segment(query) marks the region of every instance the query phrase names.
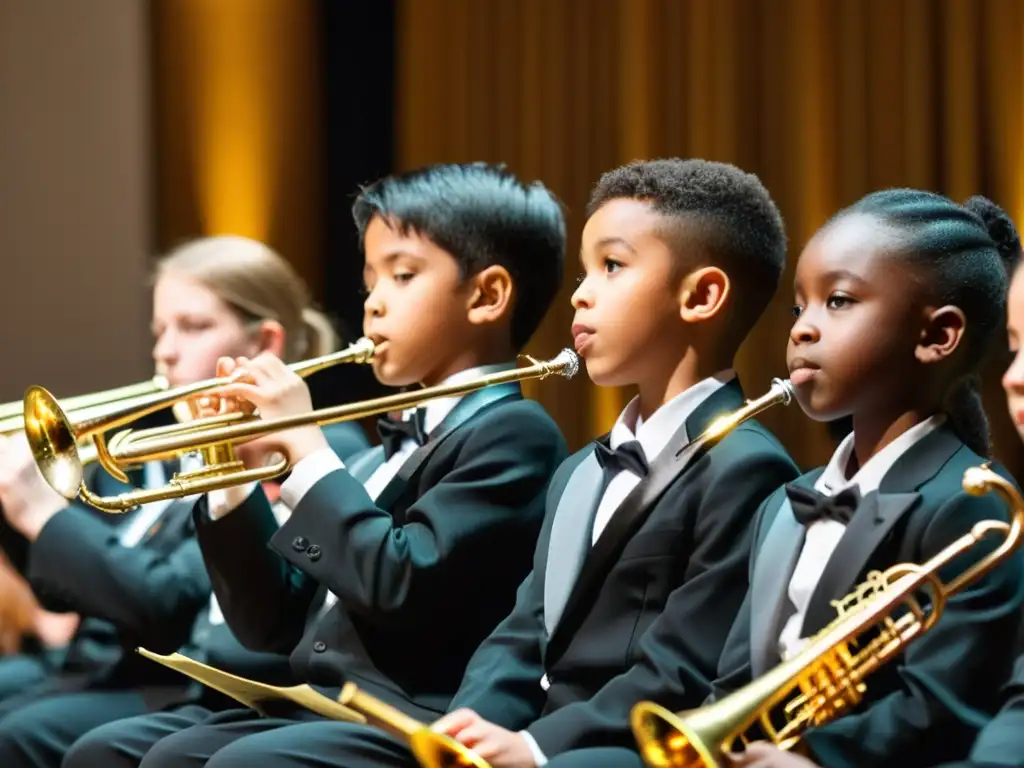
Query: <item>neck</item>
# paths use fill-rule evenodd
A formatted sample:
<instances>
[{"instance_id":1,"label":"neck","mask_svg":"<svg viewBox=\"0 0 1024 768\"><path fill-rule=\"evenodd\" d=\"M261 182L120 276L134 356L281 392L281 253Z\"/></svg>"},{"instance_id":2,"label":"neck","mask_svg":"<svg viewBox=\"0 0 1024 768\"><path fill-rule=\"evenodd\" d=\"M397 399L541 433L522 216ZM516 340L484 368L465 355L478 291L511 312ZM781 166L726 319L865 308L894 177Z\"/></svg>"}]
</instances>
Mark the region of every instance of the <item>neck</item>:
<instances>
[{"instance_id":1,"label":"neck","mask_svg":"<svg viewBox=\"0 0 1024 768\"><path fill-rule=\"evenodd\" d=\"M514 352L505 345L494 345L493 347L469 350L463 350L446 359L427 375L422 378L421 383L424 387L430 387L438 385L451 376L468 369L488 365L506 363L515 358Z\"/></svg>"},{"instance_id":2,"label":"neck","mask_svg":"<svg viewBox=\"0 0 1024 768\"><path fill-rule=\"evenodd\" d=\"M850 467L850 472L855 472L880 451L910 429L928 419L936 413L936 408L926 409L905 409L893 414L886 418L871 418L854 416L853 422L854 448L854 466Z\"/></svg>"},{"instance_id":3,"label":"neck","mask_svg":"<svg viewBox=\"0 0 1024 768\"><path fill-rule=\"evenodd\" d=\"M658 408L701 381L731 366L733 361L724 361L701 355L692 347L688 347L685 353L680 357L675 358L676 363L653 371L644 380L637 383L639 394L639 413L646 422Z\"/></svg>"}]
</instances>

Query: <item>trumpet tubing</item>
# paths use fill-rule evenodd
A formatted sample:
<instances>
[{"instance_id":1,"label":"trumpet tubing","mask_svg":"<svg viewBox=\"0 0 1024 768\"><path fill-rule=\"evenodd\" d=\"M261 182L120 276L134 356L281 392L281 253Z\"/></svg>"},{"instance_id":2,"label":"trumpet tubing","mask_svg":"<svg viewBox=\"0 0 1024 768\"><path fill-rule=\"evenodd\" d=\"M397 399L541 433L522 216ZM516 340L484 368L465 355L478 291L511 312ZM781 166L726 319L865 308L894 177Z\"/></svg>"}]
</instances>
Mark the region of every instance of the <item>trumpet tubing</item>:
<instances>
[{"instance_id":1,"label":"trumpet tubing","mask_svg":"<svg viewBox=\"0 0 1024 768\"><path fill-rule=\"evenodd\" d=\"M564 350L550 361L529 360L532 365L484 376L469 382L437 386L314 411L298 415L265 420L257 417L232 414L194 421L182 426L115 434L109 444L99 435L93 436L101 464L120 468L197 451L216 450L228 456L235 446L266 435L302 426L332 424L412 407L436 398L458 396L490 386L557 375L570 378L578 371L578 357L569 350ZM203 493L249 482L267 480L287 471L290 462L287 456L270 466L245 469L235 460L206 466L198 472L177 475L163 488L133 491L117 496L101 497L94 494L80 482L81 468L68 458L71 452L56 444L49 452L61 460L47 463L47 454L41 451L40 469L53 487L66 496L78 494L84 501L104 511L125 512L140 504ZM55 436L73 435L73 430L50 430ZM44 423L53 423L57 416L45 416ZM71 470L64 469L63 464L71 464Z\"/></svg>"},{"instance_id":2,"label":"trumpet tubing","mask_svg":"<svg viewBox=\"0 0 1024 768\"><path fill-rule=\"evenodd\" d=\"M844 715L860 703L866 690L865 678L903 652L908 644L929 630L939 620L948 599L999 565L1019 549L1024 531L1024 499L1010 482L985 466L967 469L963 481L964 491L975 496L995 491L1011 509L1010 524L995 519L976 523L970 531L921 565L901 564L882 572L874 572L837 606L840 614L798 653L739 690L707 706L676 714L652 702L637 703L631 714L631 723L642 757L651 768L717 768L725 764L724 757L756 724L768 740L783 750L795 746L808 728L824 724ZM942 583L937 574L950 562L993 534L1002 534L1003 542L950 582ZM865 643L857 642L868 633L875 633ZM892 615L902 608L906 610L894 619Z\"/></svg>"},{"instance_id":3,"label":"trumpet tubing","mask_svg":"<svg viewBox=\"0 0 1024 768\"><path fill-rule=\"evenodd\" d=\"M74 498L83 487L83 462L78 452L77 444L90 437L95 445L95 457L112 476L127 484L128 480L122 468L112 460L103 434L147 415L211 391L237 380L238 375L213 379L87 408L68 414L57 400L43 387L31 386L24 397L25 432L39 469L51 487L69 499ZM371 362L376 347L371 340L364 338L338 352L289 365L291 370L301 376L307 376L338 364Z\"/></svg>"},{"instance_id":4,"label":"trumpet tubing","mask_svg":"<svg viewBox=\"0 0 1024 768\"><path fill-rule=\"evenodd\" d=\"M169 384L164 376L156 375L151 380L100 392L64 398L61 403L66 412L80 414L86 413L88 409L101 407L166 390ZM24 399L0 404L0 435L9 435L22 431L24 427Z\"/></svg>"},{"instance_id":5,"label":"trumpet tubing","mask_svg":"<svg viewBox=\"0 0 1024 768\"><path fill-rule=\"evenodd\" d=\"M448 736L431 730L429 726L407 715L396 708L362 691L352 683L346 683L338 699L340 703L365 716L369 723L386 731L407 743L422 768L490 768L489 764L469 749Z\"/></svg>"}]
</instances>

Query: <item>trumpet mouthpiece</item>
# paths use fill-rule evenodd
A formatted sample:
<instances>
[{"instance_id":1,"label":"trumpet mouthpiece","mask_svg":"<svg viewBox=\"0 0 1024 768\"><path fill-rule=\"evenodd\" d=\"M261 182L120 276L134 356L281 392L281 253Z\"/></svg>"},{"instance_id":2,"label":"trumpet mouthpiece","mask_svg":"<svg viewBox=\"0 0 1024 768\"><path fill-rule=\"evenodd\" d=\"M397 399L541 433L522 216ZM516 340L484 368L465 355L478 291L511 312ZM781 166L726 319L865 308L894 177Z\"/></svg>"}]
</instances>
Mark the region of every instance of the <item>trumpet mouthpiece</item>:
<instances>
[{"instance_id":1,"label":"trumpet mouthpiece","mask_svg":"<svg viewBox=\"0 0 1024 768\"><path fill-rule=\"evenodd\" d=\"M551 362L552 367L554 367L558 373L567 379L571 379L578 373L580 365L579 360L579 356L573 351L567 348L564 348Z\"/></svg>"},{"instance_id":2,"label":"trumpet mouthpiece","mask_svg":"<svg viewBox=\"0 0 1024 768\"><path fill-rule=\"evenodd\" d=\"M771 381L772 389L778 390L782 400L782 404L789 405L795 393L795 389L790 380L786 379L776 378Z\"/></svg>"}]
</instances>

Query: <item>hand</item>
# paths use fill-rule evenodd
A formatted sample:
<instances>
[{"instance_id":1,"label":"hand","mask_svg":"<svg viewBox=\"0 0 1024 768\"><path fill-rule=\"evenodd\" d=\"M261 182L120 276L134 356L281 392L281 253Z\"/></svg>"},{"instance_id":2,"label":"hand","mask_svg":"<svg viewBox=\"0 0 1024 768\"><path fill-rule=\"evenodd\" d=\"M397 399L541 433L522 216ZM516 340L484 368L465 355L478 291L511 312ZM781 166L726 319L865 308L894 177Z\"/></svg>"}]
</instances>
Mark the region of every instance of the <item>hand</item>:
<instances>
[{"instance_id":1,"label":"hand","mask_svg":"<svg viewBox=\"0 0 1024 768\"><path fill-rule=\"evenodd\" d=\"M472 710L461 709L446 715L431 726L433 730L450 736L473 751L494 768L536 768L536 763L530 746L521 734L507 730L485 720Z\"/></svg>"},{"instance_id":2,"label":"hand","mask_svg":"<svg viewBox=\"0 0 1024 768\"><path fill-rule=\"evenodd\" d=\"M217 375L235 378L234 382L219 388L206 397L200 399L196 409L198 416L237 411L250 412L255 406L263 420L312 412L312 403L308 387L303 379L293 372L277 357L264 353L252 359L219 359ZM295 463L329 445L321 430L315 425L268 435L238 446L237 453L249 468L267 464L271 454L284 452Z\"/></svg>"},{"instance_id":3,"label":"hand","mask_svg":"<svg viewBox=\"0 0 1024 768\"><path fill-rule=\"evenodd\" d=\"M734 768L818 768L817 764L806 758L788 751L784 751L769 743L761 741L749 744L744 752L727 754L726 759L728 765Z\"/></svg>"},{"instance_id":4,"label":"hand","mask_svg":"<svg viewBox=\"0 0 1024 768\"><path fill-rule=\"evenodd\" d=\"M49 519L68 506L68 501L49 486L39 472L24 434L20 433L10 438L0 436L0 503L8 523L30 541L34 541Z\"/></svg>"}]
</instances>

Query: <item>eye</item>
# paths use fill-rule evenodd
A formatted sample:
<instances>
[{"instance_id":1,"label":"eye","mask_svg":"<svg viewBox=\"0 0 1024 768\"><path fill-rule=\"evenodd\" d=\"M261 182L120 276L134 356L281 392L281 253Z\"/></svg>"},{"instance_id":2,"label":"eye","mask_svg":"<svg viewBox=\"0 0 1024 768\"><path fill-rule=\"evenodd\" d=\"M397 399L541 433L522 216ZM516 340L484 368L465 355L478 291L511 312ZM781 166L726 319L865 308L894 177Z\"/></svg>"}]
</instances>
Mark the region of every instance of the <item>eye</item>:
<instances>
[{"instance_id":1,"label":"eye","mask_svg":"<svg viewBox=\"0 0 1024 768\"><path fill-rule=\"evenodd\" d=\"M842 294L834 293L827 298L826 305L828 309L838 310L849 306L856 302L855 300L848 296Z\"/></svg>"},{"instance_id":2,"label":"eye","mask_svg":"<svg viewBox=\"0 0 1024 768\"><path fill-rule=\"evenodd\" d=\"M579 274L575 279L575 284L578 286L582 284L586 278L586 274Z\"/></svg>"},{"instance_id":3,"label":"eye","mask_svg":"<svg viewBox=\"0 0 1024 768\"><path fill-rule=\"evenodd\" d=\"M185 333L199 333L208 329L213 325L210 321L198 319L183 319L180 323L181 331Z\"/></svg>"},{"instance_id":4,"label":"eye","mask_svg":"<svg viewBox=\"0 0 1024 768\"><path fill-rule=\"evenodd\" d=\"M394 281L400 285L408 284L415 277L415 273L409 272L396 272L393 277Z\"/></svg>"},{"instance_id":5,"label":"eye","mask_svg":"<svg viewBox=\"0 0 1024 768\"><path fill-rule=\"evenodd\" d=\"M799 305L793 305L791 309L791 313L794 318L799 318L803 311L803 307Z\"/></svg>"},{"instance_id":6,"label":"eye","mask_svg":"<svg viewBox=\"0 0 1024 768\"><path fill-rule=\"evenodd\" d=\"M620 270L624 265L619 261L610 257L606 257L604 260L605 271L608 275L614 273Z\"/></svg>"}]
</instances>

